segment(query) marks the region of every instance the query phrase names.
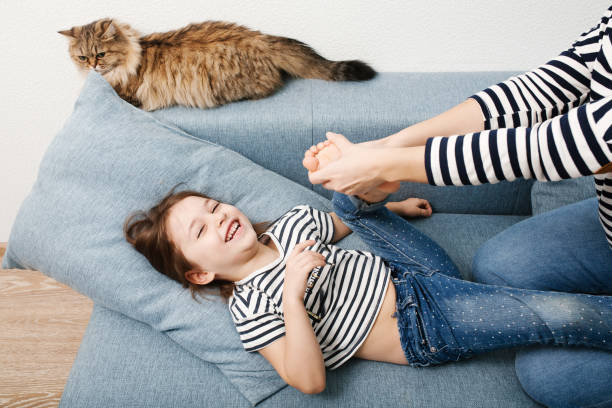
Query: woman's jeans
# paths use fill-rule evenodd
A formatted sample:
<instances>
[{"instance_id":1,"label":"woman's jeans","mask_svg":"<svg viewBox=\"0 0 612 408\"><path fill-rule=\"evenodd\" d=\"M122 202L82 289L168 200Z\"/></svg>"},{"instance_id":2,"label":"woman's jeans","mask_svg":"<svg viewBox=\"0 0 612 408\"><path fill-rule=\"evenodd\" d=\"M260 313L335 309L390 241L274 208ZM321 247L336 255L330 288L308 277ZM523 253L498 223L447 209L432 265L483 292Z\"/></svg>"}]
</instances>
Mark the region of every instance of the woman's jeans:
<instances>
[{"instance_id":1,"label":"woman's jeans","mask_svg":"<svg viewBox=\"0 0 612 408\"><path fill-rule=\"evenodd\" d=\"M612 295L612 253L599 219L597 199L593 198L569 205L528 219L516 224L487 241L476 253L472 269L475 280L483 283L529 289L550 290ZM516 372L523 387L531 397L548 406L561 407L612 407L612 352L585 348L532 347L519 351L516 358Z\"/></svg>"},{"instance_id":2,"label":"woman's jeans","mask_svg":"<svg viewBox=\"0 0 612 408\"><path fill-rule=\"evenodd\" d=\"M390 268L397 295L396 312L402 347L409 363L415 366L427 366L461 359L480 353L502 348L541 344L586 346L612 350L612 297L527 290L469 282L461 279L458 271L443 249L409 223L384 207L384 203L369 205L355 197L335 193L333 198L334 210L349 228L367 243L373 252L386 260Z\"/></svg>"}]
</instances>

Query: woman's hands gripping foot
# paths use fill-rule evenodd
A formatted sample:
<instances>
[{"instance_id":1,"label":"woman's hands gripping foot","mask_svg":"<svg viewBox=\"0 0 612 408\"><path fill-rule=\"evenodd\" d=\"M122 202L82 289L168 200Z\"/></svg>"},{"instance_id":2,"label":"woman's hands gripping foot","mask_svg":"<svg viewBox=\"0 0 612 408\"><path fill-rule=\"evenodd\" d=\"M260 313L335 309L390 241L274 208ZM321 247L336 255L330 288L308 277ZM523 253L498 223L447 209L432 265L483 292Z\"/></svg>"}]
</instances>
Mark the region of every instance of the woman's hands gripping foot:
<instances>
[{"instance_id":1,"label":"woman's hands gripping foot","mask_svg":"<svg viewBox=\"0 0 612 408\"><path fill-rule=\"evenodd\" d=\"M323 169L328 165L341 157L342 153L335 143L329 140L314 145L304 153L303 166L311 172ZM365 201L370 203L377 202L384 200L391 192L396 192L399 188L399 183L384 183L383 185L373 189L366 193L357 194L358 197Z\"/></svg>"},{"instance_id":2,"label":"woman's hands gripping foot","mask_svg":"<svg viewBox=\"0 0 612 408\"><path fill-rule=\"evenodd\" d=\"M365 145L368 143L358 144L353 144L342 135L328 132L326 136L329 143L322 142L307 151L304 158L304 165L309 171L309 179L314 184L322 184L325 188L338 191L347 194L357 194L369 191L375 188L390 193L397 191L400 186L399 182L386 182L379 173L380 168L379 163L385 160L385 154L384 149ZM319 156L330 144L334 145L333 149ZM333 183L329 183L328 179L334 179ZM373 157L374 154L381 157Z\"/></svg>"},{"instance_id":3,"label":"woman's hands gripping foot","mask_svg":"<svg viewBox=\"0 0 612 408\"><path fill-rule=\"evenodd\" d=\"M327 140L311 147L305 153L303 161L303 165L309 172L314 172L323 169L331 163L339 159L342 155L341 149L329 138L338 140L338 136L341 137L340 143L350 143L341 135L334 134L330 132ZM428 201L420 198L409 198L399 202L390 202L385 205L391 211L401 216L408 217L429 217L432 213L432 208ZM356 195L364 201L372 203L384 200L389 194L398 190L400 186L400 182L386 182L366 193Z\"/></svg>"}]
</instances>

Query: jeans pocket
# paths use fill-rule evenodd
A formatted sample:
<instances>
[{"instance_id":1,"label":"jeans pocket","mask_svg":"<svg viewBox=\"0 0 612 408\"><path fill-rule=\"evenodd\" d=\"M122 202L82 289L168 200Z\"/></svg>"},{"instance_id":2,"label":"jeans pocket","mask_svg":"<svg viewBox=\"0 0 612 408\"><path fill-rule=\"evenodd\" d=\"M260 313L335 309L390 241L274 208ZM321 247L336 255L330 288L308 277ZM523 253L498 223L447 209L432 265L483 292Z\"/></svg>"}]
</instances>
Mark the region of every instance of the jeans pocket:
<instances>
[{"instance_id":1,"label":"jeans pocket","mask_svg":"<svg viewBox=\"0 0 612 408\"><path fill-rule=\"evenodd\" d=\"M414 344L415 350L428 365L436 365L445 363L451 361L456 361L466 356L466 350L461 350L455 340L449 327L444 323L438 322L439 326L436 326L439 316L435 317L427 323L420 307L413 303L410 308L413 318L412 325L415 339Z\"/></svg>"}]
</instances>

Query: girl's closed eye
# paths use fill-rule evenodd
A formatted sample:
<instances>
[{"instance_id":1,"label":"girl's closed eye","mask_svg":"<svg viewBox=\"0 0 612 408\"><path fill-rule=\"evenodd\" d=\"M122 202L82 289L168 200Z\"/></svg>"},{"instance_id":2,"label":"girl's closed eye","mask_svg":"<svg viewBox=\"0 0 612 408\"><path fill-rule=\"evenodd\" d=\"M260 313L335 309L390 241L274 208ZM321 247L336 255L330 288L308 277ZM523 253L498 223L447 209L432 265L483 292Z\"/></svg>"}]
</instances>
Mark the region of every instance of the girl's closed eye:
<instances>
[{"instance_id":1,"label":"girl's closed eye","mask_svg":"<svg viewBox=\"0 0 612 408\"><path fill-rule=\"evenodd\" d=\"M213 207L211 210L211 213L214 213L217 208L220 204L218 201ZM203 225L198 232L197 237L198 238L200 237L203 231L204 231L205 225Z\"/></svg>"}]
</instances>

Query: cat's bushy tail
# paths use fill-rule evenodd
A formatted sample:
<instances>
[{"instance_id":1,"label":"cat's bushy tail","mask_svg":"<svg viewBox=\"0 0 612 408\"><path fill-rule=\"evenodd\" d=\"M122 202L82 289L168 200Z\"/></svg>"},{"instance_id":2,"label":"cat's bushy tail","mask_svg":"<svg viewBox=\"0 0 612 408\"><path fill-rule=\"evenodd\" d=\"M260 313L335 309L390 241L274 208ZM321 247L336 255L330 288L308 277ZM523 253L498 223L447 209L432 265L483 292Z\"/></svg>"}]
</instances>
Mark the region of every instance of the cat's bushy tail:
<instances>
[{"instance_id":1,"label":"cat's bushy tail","mask_svg":"<svg viewBox=\"0 0 612 408\"><path fill-rule=\"evenodd\" d=\"M359 60L339 61L330 61L321 56L310 47L302 42L289 38L273 36L269 36L268 39L272 60L276 66L289 74L296 77L327 80L332 81L362 81L371 79L376 75L376 71L367 64Z\"/></svg>"}]
</instances>

